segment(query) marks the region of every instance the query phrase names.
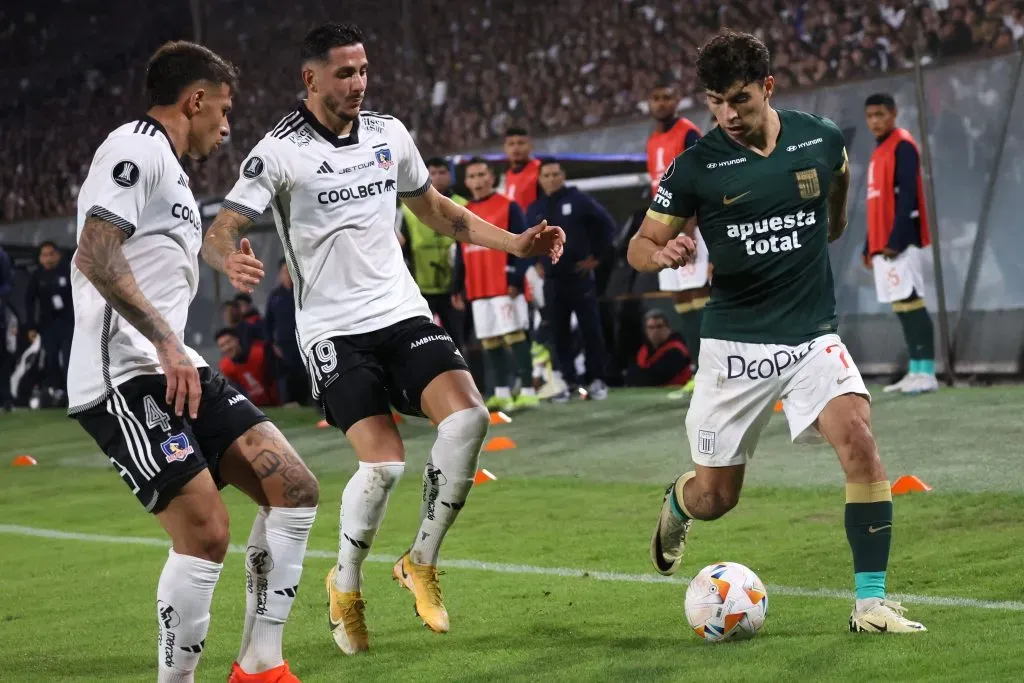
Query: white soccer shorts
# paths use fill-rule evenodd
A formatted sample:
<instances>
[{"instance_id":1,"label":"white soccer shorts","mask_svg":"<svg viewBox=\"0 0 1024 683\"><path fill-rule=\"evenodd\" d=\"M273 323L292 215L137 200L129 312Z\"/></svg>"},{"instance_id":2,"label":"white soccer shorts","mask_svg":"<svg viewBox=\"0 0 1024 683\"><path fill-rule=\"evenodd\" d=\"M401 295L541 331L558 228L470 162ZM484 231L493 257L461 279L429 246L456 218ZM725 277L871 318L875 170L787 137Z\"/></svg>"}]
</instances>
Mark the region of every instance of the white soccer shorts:
<instances>
[{"instance_id":1,"label":"white soccer shorts","mask_svg":"<svg viewBox=\"0 0 1024 683\"><path fill-rule=\"evenodd\" d=\"M529 328L529 314L528 305L524 296L520 294L514 300L506 295L474 300L471 302L474 326L477 338L481 340L501 336Z\"/></svg>"},{"instance_id":2,"label":"white soccer shorts","mask_svg":"<svg viewBox=\"0 0 1024 683\"><path fill-rule=\"evenodd\" d=\"M915 292L920 297L924 296L923 260L921 248L911 245L893 259L887 259L879 253L872 257L872 265L878 301L882 303L892 303L907 299Z\"/></svg>"},{"instance_id":3,"label":"white soccer shorts","mask_svg":"<svg viewBox=\"0 0 1024 683\"><path fill-rule=\"evenodd\" d=\"M697 247L697 252L695 261L679 268L662 270L658 274L660 291L684 291L704 287L708 280L708 274L709 254L705 243L697 229L694 234Z\"/></svg>"},{"instance_id":4,"label":"white soccer shorts","mask_svg":"<svg viewBox=\"0 0 1024 683\"><path fill-rule=\"evenodd\" d=\"M796 346L745 343L702 338L695 388L686 419L686 429L693 461L701 466L718 467L745 464L753 455L762 430L769 420L776 402L781 399L793 442L801 443L820 443L822 439L814 424L829 401L840 395L852 393L871 398L857 368L838 335L828 334Z\"/></svg>"}]
</instances>

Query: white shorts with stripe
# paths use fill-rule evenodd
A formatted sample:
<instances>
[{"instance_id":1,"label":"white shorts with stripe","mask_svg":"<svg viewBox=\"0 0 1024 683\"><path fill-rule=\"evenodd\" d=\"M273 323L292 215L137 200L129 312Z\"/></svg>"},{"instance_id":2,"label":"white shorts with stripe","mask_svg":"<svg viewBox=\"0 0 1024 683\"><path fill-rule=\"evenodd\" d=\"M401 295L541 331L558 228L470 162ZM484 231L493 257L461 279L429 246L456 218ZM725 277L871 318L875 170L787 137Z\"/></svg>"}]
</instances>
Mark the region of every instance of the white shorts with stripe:
<instances>
[{"instance_id":1,"label":"white shorts with stripe","mask_svg":"<svg viewBox=\"0 0 1024 683\"><path fill-rule=\"evenodd\" d=\"M529 314L528 305L524 296L520 294L514 300L506 295L473 300L471 303L474 327L477 338L481 340L501 336L515 332L529 329Z\"/></svg>"},{"instance_id":2,"label":"white shorts with stripe","mask_svg":"<svg viewBox=\"0 0 1024 683\"><path fill-rule=\"evenodd\" d=\"M752 457L761 433L771 416L776 402L781 400L792 440L799 443L820 443L822 439L814 424L829 401L838 396L850 393L861 395L870 400L870 395L853 361L838 335L828 334L796 346L745 343L715 339L702 339L694 392L686 418L686 429L693 461L701 466L718 467L744 464Z\"/></svg>"}]
</instances>

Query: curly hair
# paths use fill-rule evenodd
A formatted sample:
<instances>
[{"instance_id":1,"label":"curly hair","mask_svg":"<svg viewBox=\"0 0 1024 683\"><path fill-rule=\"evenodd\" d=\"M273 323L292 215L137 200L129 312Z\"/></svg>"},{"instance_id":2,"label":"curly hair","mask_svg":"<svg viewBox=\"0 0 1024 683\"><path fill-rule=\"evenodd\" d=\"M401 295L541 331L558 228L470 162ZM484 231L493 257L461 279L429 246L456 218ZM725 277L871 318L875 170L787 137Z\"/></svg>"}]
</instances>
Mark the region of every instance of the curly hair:
<instances>
[{"instance_id":1,"label":"curly hair","mask_svg":"<svg viewBox=\"0 0 1024 683\"><path fill-rule=\"evenodd\" d=\"M704 88L712 92L723 93L738 83L744 84L763 81L770 73L770 57L768 49L764 43L751 34L724 29L706 41L699 50L697 60L697 76Z\"/></svg>"}]
</instances>

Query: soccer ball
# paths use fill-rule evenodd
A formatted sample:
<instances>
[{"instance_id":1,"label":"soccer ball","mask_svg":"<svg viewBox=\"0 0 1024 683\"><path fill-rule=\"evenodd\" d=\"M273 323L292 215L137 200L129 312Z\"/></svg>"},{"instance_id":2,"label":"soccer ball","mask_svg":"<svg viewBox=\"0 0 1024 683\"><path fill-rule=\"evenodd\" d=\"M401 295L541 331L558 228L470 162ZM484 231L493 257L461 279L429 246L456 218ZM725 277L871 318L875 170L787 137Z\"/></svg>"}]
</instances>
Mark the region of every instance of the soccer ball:
<instances>
[{"instance_id":1,"label":"soccer ball","mask_svg":"<svg viewBox=\"0 0 1024 683\"><path fill-rule=\"evenodd\" d=\"M744 565L732 562L722 562L705 567L689 584L686 593L684 606L687 620L698 636L712 642L753 637L763 625L767 610L767 593L761 581L755 573Z\"/></svg>"}]
</instances>

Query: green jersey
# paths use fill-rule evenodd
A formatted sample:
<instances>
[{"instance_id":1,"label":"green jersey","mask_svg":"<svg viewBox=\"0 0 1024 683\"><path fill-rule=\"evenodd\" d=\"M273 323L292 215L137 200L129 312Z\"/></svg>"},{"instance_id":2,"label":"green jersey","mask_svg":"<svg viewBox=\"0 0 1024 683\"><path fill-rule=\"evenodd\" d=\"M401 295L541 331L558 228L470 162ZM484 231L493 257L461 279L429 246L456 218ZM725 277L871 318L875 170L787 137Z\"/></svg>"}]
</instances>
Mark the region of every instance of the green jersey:
<instances>
[{"instance_id":1,"label":"green jersey","mask_svg":"<svg viewBox=\"0 0 1024 683\"><path fill-rule=\"evenodd\" d=\"M701 337L743 342L795 345L837 330L835 294L827 247L828 220L827 197L835 174L845 169L846 153L842 133L831 120L797 111L777 110L782 127L774 151L765 158L731 140L723 130L715 128L673 161L663 176L648 214L664 222L696 216L714 268L710 300L704 311Z\"/></svg>"}]
</instances>

